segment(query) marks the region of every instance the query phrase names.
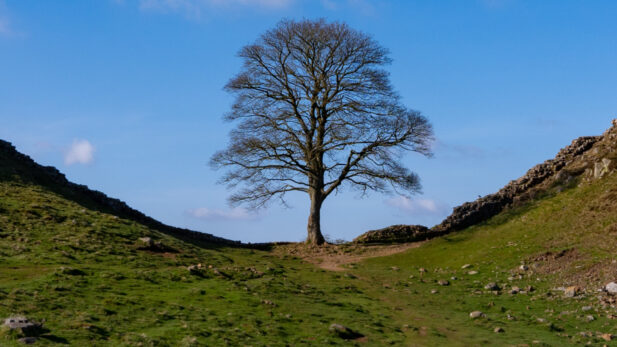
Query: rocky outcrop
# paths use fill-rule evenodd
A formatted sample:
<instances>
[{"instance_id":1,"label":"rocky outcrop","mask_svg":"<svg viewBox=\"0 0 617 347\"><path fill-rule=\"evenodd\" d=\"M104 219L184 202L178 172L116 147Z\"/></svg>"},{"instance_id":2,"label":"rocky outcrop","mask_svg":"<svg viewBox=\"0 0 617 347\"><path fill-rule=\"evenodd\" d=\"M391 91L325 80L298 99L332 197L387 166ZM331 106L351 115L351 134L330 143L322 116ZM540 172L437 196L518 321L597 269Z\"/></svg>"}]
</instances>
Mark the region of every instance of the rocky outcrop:
<instances>
[{"instance_id":1,"label":"rocky outcrop","mask_svg":"<svg viewBox=\"0 0 617 347\"><path fill-rule=\"evenodd\" d=\"M472 202L467 202L454 209L452 214L440 224L430 230L440 233L447 233L463 229L487 220L512 206L528 201L552 188L561 189L582 176L582 180L589 180L598 179L612 172L615 168L617 144L617 120L615 120L612 127L601 136L589 136L576 139L568 146L559 151L556 157L532 168L522 177L509 183L496 193L488 195Z\"/></svg>"},{"instance_id":2,"label":"rocky outcrop","mask_svg":"<svg viewBox=\"0 0 617 347\"><path fill-rule=\"evenodd\" d=\"M427 227L418 225L396 225L381 229L369 231L359 236L352 241L355 243L361 243L365 244L372 243L403 243L427 240L434 237L439 236L437 232L429 230Z\"/></svg>"},{"instance_id":3,"label":"rocky outcrop","mask_svg":"<svg viewBox=\"0 0 617 347\"><path fill-rule=\"evenodd\" d=\"M86 186L73 183L67 180L64 174L52 166L42 166L38 164L28 156L18 152L11 143L0 140L0 180L17 180L43 186L57 193L86 207L138 222L149 227L185 240L203 241L209 243L229 245L240 245L240 241L232 241L209 234L170 226L164 224L130 207L123 201L109 197L101 192L90 189Z\"/></svg>"},{"instance_id":4,"label":"rocky outcrop","mask_svg":"<svg viewBox=\"0 0 617 347\"><path fill-rule=\"evenodd\" d=\"M550 191L559 192L577 182L582 183L602 178L616 170L617 166L617 119L613 121L613 126L600 136L591 136L581 137L575 140L568 146L560 150L554 159L550 159L532 168L523 176L516 180L510 182L498 192L480 198L472 202L467 202L453 209L453 213L438 225L430 229L419 226L409 226L399 225L365 233L353 241L370 240L364 242L408 242L427 239L463 229L483 222L511 207L519 205L532 200L542 194ZM399 233L400 237L392 236Z\"/></svg>"}]
</instances>

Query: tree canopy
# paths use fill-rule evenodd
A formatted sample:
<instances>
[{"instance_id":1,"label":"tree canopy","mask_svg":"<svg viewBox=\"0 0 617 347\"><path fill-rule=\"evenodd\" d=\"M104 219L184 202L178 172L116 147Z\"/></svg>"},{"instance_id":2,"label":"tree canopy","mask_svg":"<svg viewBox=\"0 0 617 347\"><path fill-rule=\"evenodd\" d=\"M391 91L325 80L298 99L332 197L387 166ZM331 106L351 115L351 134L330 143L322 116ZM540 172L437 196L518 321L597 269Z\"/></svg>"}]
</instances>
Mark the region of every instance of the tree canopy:
<instances>
[{"instance_id":1,"label":"tree canopy","mask_svg":"<svg viewBox=\"0 0 617 347\"><path fill-rule=\"evenodd\" d=\"M221 180L238 190L230 197L231 204L245 204L253 208L261 207L274 198L279 198L283 203L287 192L303 192L308 194L311 200L308 228L308 242L319 244L324 242L320 226L320 210L325 199L345 186L358 189L363 193L373 191L411 194L420 191L420 183L417 175L400 163L402 153L413 151L427 156L431 154L432 127L426 118L418 112L404 106L390 84L389 74L383 67L391 62L387 51L369 36L342 23L329 23L322 19L300 21L284 20L261 36L257 41L242 48L238 55L243 59L243 68L224 88L236 96L231 110L224 118L237 122L237 127L230 133L230 145L213 156L211 162L215 168L229 168Z\"/></svg>"}]
</instances>

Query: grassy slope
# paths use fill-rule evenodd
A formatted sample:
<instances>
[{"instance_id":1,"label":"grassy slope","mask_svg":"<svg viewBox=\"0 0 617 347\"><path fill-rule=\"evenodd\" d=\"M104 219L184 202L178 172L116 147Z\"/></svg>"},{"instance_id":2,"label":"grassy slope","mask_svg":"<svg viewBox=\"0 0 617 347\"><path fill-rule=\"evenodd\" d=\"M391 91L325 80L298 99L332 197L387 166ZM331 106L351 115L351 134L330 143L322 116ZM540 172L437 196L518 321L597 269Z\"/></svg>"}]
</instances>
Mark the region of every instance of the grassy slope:
<instances>
[{"instance_id":1,"label":"grassy slope","mask_svg":"<svg viewBox=\"0 0 617 347\"><path fill-rule=\"evenodd\" d=\"M0 317L22 313L34 319L45 319L48 330L38 344L68 343L75 345L294 345L358 344L369 345L399 344L442 345L500 345L539 342L554 345L606 342L595 337L596 333L617 333L614 320L608 319L592 293L599 283L614 279L615 237L617 229L617 177L612 176L595 183L572 189L494 218L489 223L429 242L419 248L394 256L372 259L358 264L341 273L325 272L292 257L278 258L267 252L242 249L204 247L185 243L133 222L82 207L40 186L9 179L0 180ZM560 263L557 273L546 272L547 263L529 260L540 253L575 248L571 261ZM366 335L368 342L346 342L330 335L327 328L333 322L344 324ZM482 289L487 282L497 282L506 287L532 285L537 289L531 294L517 295L488 293ZM148 236L180 251L176 254L154 253L136 249L137 238ZM561 293L548 294L551 288L572 283L587 284L590 293L575 299L563 299ZM524 273L523 280L506 280L522 261L527 262L533 270ZM199 276L190 274L185 267L198 263L214 266ZM15 336L0 330L0 345L15 345ZM485 312L488 318L472 321L467 315L476 309ZM446 287L439 286L434 281L459 277ZM582 312L580 307L592 305L595 311ZM498 335L492 331L498 325L506 332ZM473 269L461 270L462 264L473 264ZM579 332L591 332L594 337L582 337ZM597 319L592 322L584 320L590 313ZM420 278L419 267L430 271ZM476 275L465 274L470 270L479 271ZM507 320L508 313L517 319Z\"/></svg>"},{"instance_id":2,"label":"grassy slope","mask_svg":"<svg viewBox=\"0 0 617 347\"><path fill-rule=\"evenodd\" d=\"M617 177L613 175L606 179L545 198L530 205L500 215L485 224L429 242L421 247L402 254L366 261L357 271L365 275L370 283L388 284L390 288L372 288L368 295L383 297L395 310L398 319L410 326L407 330L408 341L432 345L445 343L466 345L491 344L497 345L539 342L551 345L579 344L590 342L603 344L607 342L595 336L599 333L617 333L617 321L607 318L607 314L617 314L614 308L602 309L594 292L604 284L617 279L617 266L613 262L617 257ZM504 294L498 295L485 291L482 287L490 282L497 282L504 288L533 286L537 289L532 294L518 295ZM575 284L585 286L588 293L573 299L563 299L563 293L551 289ZM558 253L563 250L570 250L565 258L548 261L535 260L538 255L548 252ZM522 280L508 280L523 262L529 265L531 270L524 272ZM487 314L487 318L471 322L468 313L479 309ZM453 276L460 278L446 287L436 285L435 280L449 279ZM425 267L429 272L420 279L419 267ZM505 333L497 334L492 331L497 326L504 328ZM582 306L592 306L594 310L582 312ZM596 320L587 323L587 315L593 315ZM594 337L582 337L581 332L591 333ZM465 264L473 264L471 269L460 269ZM474 275L466 274L471 270L479 271ZM437 289L440 293L430 294L431 289ZM506 319L508 314L517 318L513 320ZM392 266L400 267L398 271L391 271Z\"/></svg>"},{"instance_id":3,"label":"grassy slope","mask_svg":"<svg viewBox=\"0 0 617 347\"><path fill-rule=\"evenodd\" d=\"M365 332L371 340L401 342L405 337L379 300L362 294L351 279L315 268L296 259L281 259L262 251L222 248L204 248L188 244L129 221L86 209L40 187L5 181L0 184L0 318L19 313L38 320L45 319L48 330L39 344L68 343L75 345L233 345L279 345L284 341L297 345L308 344L325 344L341 342L328 333L328 327L333 321L360 328L377 324L378 328ZM181 251L175 255L136 250L138 237L148 236ZM214 266L200 276L190 274L186 267L198 263ZM15 344L15 337L4 330L0 335L0 346Z\"/></svg>"}]
</instances>

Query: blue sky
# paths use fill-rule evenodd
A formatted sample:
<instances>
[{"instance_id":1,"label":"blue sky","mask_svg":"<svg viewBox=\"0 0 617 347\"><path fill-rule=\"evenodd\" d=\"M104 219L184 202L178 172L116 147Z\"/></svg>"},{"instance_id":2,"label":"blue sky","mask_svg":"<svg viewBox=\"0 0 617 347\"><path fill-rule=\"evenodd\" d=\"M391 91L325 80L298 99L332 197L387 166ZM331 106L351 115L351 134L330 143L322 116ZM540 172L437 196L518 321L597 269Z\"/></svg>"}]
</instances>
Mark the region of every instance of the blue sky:
<instances>
[{"instance_id":1,"label":"blue sky","mask_svg":"<svg viewBox=\"0 0 617 347\"><path fill-rule=\"evenodd\" d=\"M407 106L421 111L433 122L436 138L433 159L411 154L403 160L421 176L424 193L409 200L400 197L375 194L361 200L354 190L329 198L324 205L322 230L332 238L350 239L367 230L395 224L438 224L456 205L493 192L524 173L530 167L553 156L577 136L601 134L617 114L617 1L570 1L468 0L464 1L274 0L116 0L67 1L0 0L0 137L43 164L57 166L70 179L109 194L166 223L243 241L304 240L309 199L301 195L292 196L290 209L275 204L257 214L226 206L227 189L216 183L222 172L212 171L207 164L212 153L225 147L232 124L224 123L221 117L229 108L232 99L221 88L241 67L236 52L283 18L320 18L342 21L369 34L392 52L391 79Z\"/></svg>"}]
</instances>

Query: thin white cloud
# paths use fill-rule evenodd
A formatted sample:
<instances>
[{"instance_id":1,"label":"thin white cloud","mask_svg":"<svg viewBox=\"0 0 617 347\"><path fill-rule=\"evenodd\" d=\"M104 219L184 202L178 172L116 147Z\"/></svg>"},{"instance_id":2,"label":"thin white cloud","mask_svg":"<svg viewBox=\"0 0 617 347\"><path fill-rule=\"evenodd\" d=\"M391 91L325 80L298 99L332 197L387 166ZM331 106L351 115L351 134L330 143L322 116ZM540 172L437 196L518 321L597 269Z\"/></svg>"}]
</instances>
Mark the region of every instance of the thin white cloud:
<instances>
[{"instance_id":1,"label":"thin white cloud","mask_svg":"<svg viewBox=\"0 0 617 347\"><path fill-rule=\"evenodd\" d=\"M267 10L274 10L287 8L296 0L139 0L139 8L143 11L152 11L166 13L180 13L192 18L197 18L201 17L204 10L225 9L230 10L242 8L247 8Z\"/></svg>"},{"instance_id":2,"label":"thin white cloud","mask_svg":"<svg viewBox=\"0 0 617 347\"><path fill-rule=\"evenodd\" d=\"M8 16L7 9L5 2L2 0L0 0L0 36L12 36L13 32L11 28L10 21Z\"/></svg>"},{"instance_id":3,"label":"thin white cloud","mask_svg":"<svg viewBox=\"0 0 617 347\"><path fill-rule=\"evenodd\" d=\"M65 154L64 161L66 165L81 164L87 164L91 163L94 159L94 155L95 149L93 145L89 141L85 140L75 140Z\"/></svg>"},{"instance_id":4,"label":"thin white cloud","mask_svg":"<svg viewBox=\"0 0 617 347\"><path fill-rule=\"evenodd\" d=\"M434 200L428 199L421 199L413 200L409 198L402 196L397 196L397 197L389 199L385 201L386 205L394 207L407 214L414 215L423 215L432 214L430 215L444 214L448 212L448 207L444 204Z\"/></svg>"},{"instance_id":5,"label":"thin white cloud","mask_svg":"<svg viewBox=\"0 0 617 347\"><path fill-rule=\"evenodd\" d=\"M258 218L258 214L255 213L243 208L235 208L228 210L215 209L203 208L197 208L186 211L188 215L194 218L206 220L210 221L233 220L254 220Z\"/></svg>"}]
</instances>

